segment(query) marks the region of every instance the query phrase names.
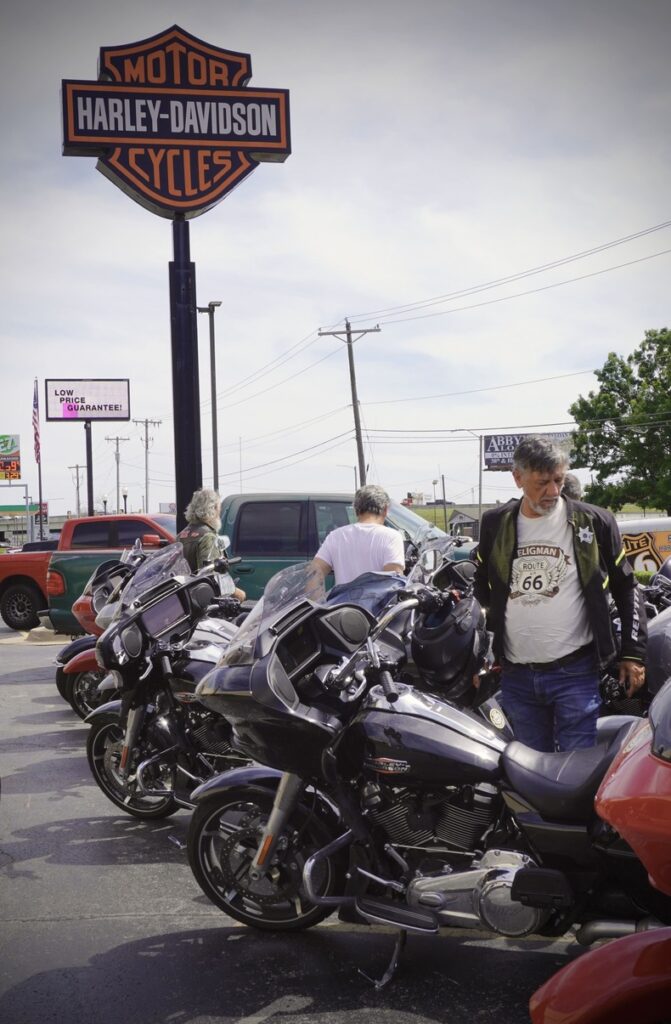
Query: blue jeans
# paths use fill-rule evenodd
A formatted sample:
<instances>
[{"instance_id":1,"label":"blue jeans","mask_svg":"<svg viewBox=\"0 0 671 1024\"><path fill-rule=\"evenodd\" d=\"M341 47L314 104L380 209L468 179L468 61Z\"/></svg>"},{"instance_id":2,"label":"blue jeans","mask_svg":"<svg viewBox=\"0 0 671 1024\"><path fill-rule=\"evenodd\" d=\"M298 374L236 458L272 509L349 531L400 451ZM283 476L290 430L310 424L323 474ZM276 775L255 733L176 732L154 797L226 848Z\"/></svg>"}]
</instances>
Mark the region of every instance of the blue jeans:
<instances>
[{"instance_id":1,"label":"blue jeans","mask_svg":"<svg viewBox=\"0 0 671 1024\"><path fill-rule=\"evenodd\" d=\"M515 739L540 751L562 751L593 746L596 741L596 724L600 708L599 679L594 657L590 654L569 664L540 671L504 660L501 684L503 706L512 723Z\"/></svg>"}]
</instances>

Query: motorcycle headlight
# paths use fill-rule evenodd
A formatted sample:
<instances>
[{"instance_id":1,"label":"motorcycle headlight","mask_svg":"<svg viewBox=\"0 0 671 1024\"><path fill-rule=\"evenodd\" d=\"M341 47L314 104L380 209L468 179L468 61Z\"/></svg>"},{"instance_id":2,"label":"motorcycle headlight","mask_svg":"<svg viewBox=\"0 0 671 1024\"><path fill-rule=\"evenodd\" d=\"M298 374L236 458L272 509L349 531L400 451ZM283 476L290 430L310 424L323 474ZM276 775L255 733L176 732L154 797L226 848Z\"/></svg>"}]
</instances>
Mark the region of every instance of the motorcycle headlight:
<instances>
[{"instance_id":1,"label":"motorcycle headlight","mask_svg":"<svg viewBox=\"0 0 671 1024\"><path fill-rule=\"evenodd\" d=\"M141 631L136 623L132 623L122 631L120 635L121 642L126 653L130 658L137 658L141 652L142 648L143 636Z\"/></svg>"}]
</instances>

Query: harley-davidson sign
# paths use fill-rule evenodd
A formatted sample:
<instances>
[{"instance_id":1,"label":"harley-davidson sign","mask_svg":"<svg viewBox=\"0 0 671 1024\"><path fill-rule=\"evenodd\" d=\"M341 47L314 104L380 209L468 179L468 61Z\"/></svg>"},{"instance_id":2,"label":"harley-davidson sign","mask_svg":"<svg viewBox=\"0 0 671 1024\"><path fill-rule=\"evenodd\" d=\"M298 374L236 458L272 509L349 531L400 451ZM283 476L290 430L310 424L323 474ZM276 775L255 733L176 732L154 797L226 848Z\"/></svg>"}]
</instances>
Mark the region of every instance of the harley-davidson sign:
<instances>
[{"instance_id":1,"label":"harley-davidson sign","mask_svg":"<svg viewBox=\"0 0 671 1024\"><path fill-rule=\"evenodd\" d=\"M141 42L101 49L98 82L63 80L62 93L65 155L99 155L98 169L138 202L155 213L168 218L197 216L217 204L262 161L283 161L291 153L288 90L246 88L252 72L250 55L216 48L175 27Z\"/></svg>"}]
</instances>

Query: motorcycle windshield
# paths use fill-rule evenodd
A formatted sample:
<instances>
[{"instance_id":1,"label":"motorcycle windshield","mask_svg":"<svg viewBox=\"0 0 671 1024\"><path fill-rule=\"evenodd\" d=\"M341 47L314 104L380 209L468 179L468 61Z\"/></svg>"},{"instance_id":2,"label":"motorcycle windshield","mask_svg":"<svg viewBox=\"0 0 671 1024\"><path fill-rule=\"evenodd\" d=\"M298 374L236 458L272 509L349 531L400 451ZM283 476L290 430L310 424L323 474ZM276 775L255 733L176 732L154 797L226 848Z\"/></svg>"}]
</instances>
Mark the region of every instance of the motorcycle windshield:
<instances>
[{"instance_id":1,"label":"motorcycle windshield","mask_svg":"<svg viewBox=\"0 0 671 1024\"><path fill-rule=\"evenodd\" d=\"M326 600L325 582L323 575L313 567L311 563L302 563L282 569L270 579L261 598L243 622L236 637L224 654L219 664L225 666L252 664L257 637L284 610L302 600L308 600L322 605Z\"/></svg>"},{"instance_id":2,"label":"motorcycle windshield","mask_svg":"<svg viewBox=\"0 0 671 1024\"><path fill-rule=\"evenodd\" d=\"M143 593L166 579L177 576L191 576L191 570L183 552L183 547L179 540L166 547L159 553L147 557L146 561L142 563L134 574L124 591L121 605L127 608Z\"/></svg>"},{"instance_id":3,"label":"motorcycle windshield","mask_svg":"<svg viewBox=\"0 0 671 1024\"><path fill-rule=\"evenodd\" d=\"M394 527L404 533L407 537L416 547L420 547L428 541L433 539L446 538L445 532L433 524L423 519L409 509L393 501L387 511L387 521Z\"/></svg>"}]
</instances>

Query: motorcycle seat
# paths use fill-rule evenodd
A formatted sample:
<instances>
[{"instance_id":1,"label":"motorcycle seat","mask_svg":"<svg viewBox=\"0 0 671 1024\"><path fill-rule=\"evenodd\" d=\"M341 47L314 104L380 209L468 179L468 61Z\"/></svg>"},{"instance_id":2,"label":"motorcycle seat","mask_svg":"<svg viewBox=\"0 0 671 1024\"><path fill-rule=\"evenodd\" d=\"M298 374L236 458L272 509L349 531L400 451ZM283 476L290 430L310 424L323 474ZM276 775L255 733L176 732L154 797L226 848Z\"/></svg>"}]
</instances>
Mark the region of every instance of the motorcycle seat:
<instances>
[{"instance_id":1,"label":"motorcycle seat","mask_svg":"<svg viewBox=\"0 0 671 1024\"><path fill-rule=\"evenodd\" d=\"M618 751L635 718L621 715L623 722L595 746L567 752L540 752L514 740L507 745L501 757L502 770L510 788L526 802L532 805L544 819L555 821L587 824L594 815L594 798L607 769Z\"/></svg>"}]
</instances>

